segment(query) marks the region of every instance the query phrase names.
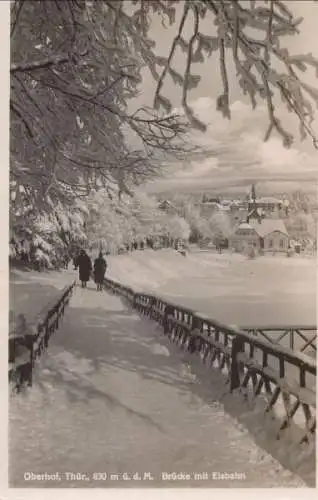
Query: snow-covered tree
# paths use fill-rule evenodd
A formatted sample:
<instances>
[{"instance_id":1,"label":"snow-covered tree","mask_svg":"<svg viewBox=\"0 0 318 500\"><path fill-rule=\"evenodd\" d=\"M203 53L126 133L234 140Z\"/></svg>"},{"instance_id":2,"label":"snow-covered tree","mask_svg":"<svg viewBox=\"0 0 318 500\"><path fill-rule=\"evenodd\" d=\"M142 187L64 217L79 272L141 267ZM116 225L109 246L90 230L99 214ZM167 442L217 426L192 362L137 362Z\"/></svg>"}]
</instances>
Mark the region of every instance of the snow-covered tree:
<instances>
[{"instance_id":1,"label":"snow-covered tree","mask_svg":"<svg viewBox=\"0 0 318 500\"><path fill-rule=\"evenodd\" d=\"M185 219L188 223L190 228L190 233L189 238L193 243L197 243L203 239L211 239L213 235L208 220L201 215L199 210L192 203L188 203L184 210L184 215Z\"/></svg>"},{"instance_id":2,"label":"snow-covered tree","mask_svg":"<svg viewBox=\"0 0 318 500\"><path fill-rule=\"evenodd\" d=\"M85 231L85 220L88 215L87 208L83 202L77 202L72 206L72 210L69 210L60 203L48 210L39 212L33 209L29 210L24 213L15 208L15 204L11 202L10 239L10 258L15 261L22 261L38 268L43 267L48 268L59 267L65 263L65 258L70 256L78 247L86 244L87 239Z\"/></svg>"},{"instance_id":3,"label":"snow-covered tree","mask_svg":"<svg viewBox=\"0 0 318 500\"><path fill-rule=\"evenodd\" d=\"M310 204L308 195L300 189L297 189L291 193L290 200L290 208L295 212L303 212L308 213L309 211L309 206Z\"/></svg>"},{"instance_id":4,"label":"snow-covered tree","mask_svg":"<svg viewBox=\"0 0 318 500\"><path fill-rule=\"evenodd\" d=\"M137 95L143 66L147 64L152 43L142 31L137 30L135 17L124 14L122 2L107 1L63 0L46 1L14 0L11 9L11 64L10 68L11 86L10 104L11 116L11 180L26 189L31 202L38 206L44 205L48 198L66 203L75 197L87 195L93 186L109 186L115 182L123 193L128 190L127 185L133 182L139 182L154 173L156 153L179 151L178 138L184 127L180 120L172 114L154 112L144 108L128 113L127 102Z\"/></svg>"},{"instance_id":5,"label":"snow-covered tree","mask_svg":"<svg viewBox=\"0 0 318 500\"><path fill-rule=\"evenodd\" d=\"M230 98L231 84L227 71L228 58L232 58L236 67L238 80L244 94L248 94L254 107L259 100L266 100L269 116L268 139L274 129L281 134L287 147L292 143L292 137L276 115L277 107L282 103L299 118L302 136L311 136L316 146L316 140L311 124L314 114L310 100L318 101L318 92L300 79L299 73L311 65L318 70L318 62L311 54L291 55L281 42L286 35L297 35L302 19L295 19L286 2L280 0L262 1L164 0L159 2L136 0L130 2L103 0L93 2L84 0L52 1L14 0L11 9L11 94L10 98L11 120L11 177L19 184L25 186L38 203L45 201L47 196L68 199L74 192L83 194L93 185L100 183L107 185L115 180L124 191L128 181L139 181L154 171L150 160L158 151L171 152L180 147L175 140L184 129L179 120L171 114L172 106L163 93L165 79L169 76L181 87L183 108L187 117L194 126L204 129L204 125L195 117L187 101L189 91L200 84L200 76L191 74L193 64L202 63L216 52L219 56L219 67L223 84L218 100L218 108L225 117L230 117ZM147 66L157 82L154 104L157 109L163 108L165 114L159 116L152 110L143 108L128 114L126 103L138 94L142 68ZM153 16L158 15L175 27L176 33L168 57L159 57L150 35ZM180 74L173 66L178 49L184 51L186 61L184 73ZM128 133L139 139L138 148L129 146L126 139ZM202 22L211 19L211 31L207 35L203 31ZM190 23L194 26L190 39L185 39L184 30ZM281 70L275 69L274 61L279 61ZM182 11L180 19L177 18L177 9Z\"/></svg>"},{"instance_id":6,"label":"snow-covered tree","mask_svg":"<svg viewBox=\"0 0 318 500\"><path fill-rule=\"evenodd\" d=\"M265 136L267 141L274 130L281 136L286 147L292 145L293 137L287 128L288 124L282 123L277 112L282 105L298 118L301 138L311 137L314 147L318 148L317 138L312 127L314 116L314 108L312 104L318 105L318 89L310 86L300 77L300 73L311 67L318 71L318 60L311 54L290 54L283 41L286 36L297 35L301 27L302 18L295 18L286 1L278 0L248 0L244 1L232 0L201 0L146 2L135 0L138 9L137 14L141 23L145 16L155 11L172 25L176 25L176 32L167 57L154 57L155 63L150 68L157 81L155 104L158 108L162 106L168 112L173 108L164 93L164 84L168 76L172 78L175 84L180 85L182 94L182 104L186 115L193 125L204 131L206 126L199 121L188 104L188 92L200 84L200 76L192 73L193 64L203 63L214 54L218 54L218 67L222 80L222 87L217 102L217 107L224 117L230 118L231 81L228 72L228 64L230 57L235 65L238 81L244 95L248 95L254 108L259 101L265 101L268 111L269 124ZM176 56L180 50L185 54L185 66L182 74L175 69ZM192 25L191 36L187 38L184 31ZM204 28L207 20L210 21L209 33ZM176 10L181 9L181 15L176 22Z\"/></svg>"},{"instance_id":7,"label":"snow-covered tree","mask_svg":"<svg viewBox=\"0 0 318 500\"><path fill-rule=\"evenodd\" d=\"M100 247L107 251L116 252L127 245L130 246L134 242L140 243L150 237L163 237L175 239L188 239L189 233L189 225L183 218L176 216L172 216L158 209L157 201L137 189L130 196L123 197L119 200L116 198L110 200L105 190L100 190L96 194L91 196L88 206L90 214L87 224L87 236L89 241L95 248Z\"/></svg>"},{"instance_id":8,"label":"snow-covered tree","mask_svg":"<svg viewBox=\"0 0 318 500\"><path fill-rule=\"evenodd\" d=\"M211 231L214 237L217 236L223 238L228 238L232 235L233 230L230 218L227 213L223 212L217 212L212 215L212 216L209 222L209 225L211 229Z\"/></svg>"},{"instance_id":9,"label":"snow-covered tree","mask_svg":"<svg viewBox=\"0 0 318 500\"><path fill-rule=\"evenodd\" d=\"M233 59L242 92L250 97L253 107L263 99L268 106L269 125L265 137L266 141L273 131L281 135L286 146L292 145L293 137L278 117L277 110L282 104L298 118L302 137L310 136L317 148L317 142L312 126L314 115L312 103L318 103L318 92L303 81L299 75L309 67L318 68L318 61L310 54L290 55L283 43L284 37L297 34L302 20L294 18L285 1L189 0L133 1L111 0L54 0L50 1L14 0L11 4L10 129L11 134L10 149L11 231L21 246L38 234L37 249L46 245L39 238L53 246L43 251L59 254L59 241L64 249L74 228L77 238L84 240L85 227L68 218L69 230L63 216L76 212L74 200L86 200L93 190L104 188L110 199L130 193L132 184L137 184L155 174L165 155L183 154L188 147L182 137L189 123L203 131L206 127L194 115L188 103L188 93L200 84L200 76L192 74L193 67L217 53L223 85L216 106L225 118L230 118L231 82L227 70L229 57ZM148 210L148 221L122 204L119 209L128 211L126 215L118 213L117 201L99 208L100 213L110 212L105 220L99 221L95 212L95 223L104 226L104 234L110 234L117 245L125 239L132 239L143 232L167 231L167 225L154 210ZM166 58L159 56L150 35L153 17L159 15L170 24L176 35ZM147 66L157 83L154 99L154 109L145 108L128 110L128 105L139 94L142 71ZM181 87L182 101L185 117L176 116L164 91L164 83L169 76ZM175 69L175 57L180 49L184 54L185 62L183 74ZM37 227L44 216L55 227L56 235ZM200 218L200 234L212 232ZM184 34L189 22L194 28L189 39ZM207 34L203 29L203 23L212 27ZM12 243L10 251L15 251Z\"/></svg>"},{"instance_id":10,"label":"snow-covered tree","mask_svg":"<svg viewBox=\"0 0 318 500\"><path fill-rule=\"evenodd\" d=\"M182 217L178 216L179 215L176 215L172 216L167 216L167 228L169 233L173 238L178 240L179 239L183 240L188 241L191 231L189 223Z\"/></svg>"},{"instance_id":11,"label":"snow-covered tree","mask_svg":"<svg viewBox=\"0 0 318 500\"><path fill-rule=\"evenodd\" d=\"M317 238L317 224L312 214L301 212L291 214L285 221L285 224L288 231L291 236L302 239L304 238L315 239Z\"/></svg>"}]
</instances>

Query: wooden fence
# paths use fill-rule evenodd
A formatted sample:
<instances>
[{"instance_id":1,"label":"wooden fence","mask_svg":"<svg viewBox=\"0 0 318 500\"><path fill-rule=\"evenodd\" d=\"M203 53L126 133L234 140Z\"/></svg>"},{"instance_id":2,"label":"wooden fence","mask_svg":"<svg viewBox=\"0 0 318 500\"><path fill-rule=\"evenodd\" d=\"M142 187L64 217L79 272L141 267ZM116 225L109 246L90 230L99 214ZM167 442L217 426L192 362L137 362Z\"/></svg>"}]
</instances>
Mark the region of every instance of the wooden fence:
<instances>
[{"instance_id":1,"label":"wooden fence","mask_svg":"<svg viewBox=\"0 0 318 500\"><path fill-rule=\"evenodd\" d=\"M293 350L307 353L316 357L317 351L316 343L317 339L317 326L267 326L265 327L251 326L249 327L241 327L240 329L254 335L260 336L271 343L281 344L287 344L286 346Z\"/></svg>"},{"instance_id":2,"label":"wooden fence","mask_svg":"<svg viewBox=\"0 0 318 500\"><path fill-rule=\"evenodd\" d=\"M43 310L32 324L27 324L24 315L19 315L16 322L14 330L9 333L9 381L12 385L14 390L20 392L23 385L32 386L32 378L33 368L36 360L48 346L48 343L51 336L59 327L59 323L72 294L75 285L75 281L70 285L66 286L62 291L59 298L54 298Z\"/></svg>"},{"instance_id":3,"label":"wooden fence","mask_svg":"<svg viewBox=\"0 0 318 500\"><path fill-rule=\"evenodd\" d=\"M316 397L315 384L308 382L310 376L316 382L316 360L306 355L254 334L257 329L252 333L224 325L192 310L172 303L151 294L146 294L124 286L110 279L105 279L104 285L109 290L124 297L136 309L142 314L160 324L165 335L169 336L170 340L193 354L198 354L204 363L208 363L212 366L228 374L227 383L230 393L237 389L246 397L251 393L254 397L262 395L266 397L266 404L265 413L272 413L276 419L275 406L278 402L280 396L283 401L283 416L280 422L277 438L294 422L296 413L302 412L303 425L300 443L315 441L316 423ZM284 331L299 331L304 329L287 327Z\"/></svg>"}]
</instances>

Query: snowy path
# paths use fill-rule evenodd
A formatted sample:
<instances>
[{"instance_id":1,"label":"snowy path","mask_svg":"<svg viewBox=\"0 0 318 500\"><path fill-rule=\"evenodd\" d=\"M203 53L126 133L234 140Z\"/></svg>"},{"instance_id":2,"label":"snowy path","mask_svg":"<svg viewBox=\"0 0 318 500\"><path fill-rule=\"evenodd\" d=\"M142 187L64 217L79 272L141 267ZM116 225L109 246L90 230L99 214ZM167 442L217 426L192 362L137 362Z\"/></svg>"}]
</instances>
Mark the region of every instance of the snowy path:
<instances>
[{"instance_id":1,"label":"snowy path","mask_svg":"<svg viewBox=\"0 0 318 500\"><path fill-rule=\"evenodd\" d=\"M33 389L10 401L10 471L9 478L11 487L152 487L156 486L209 487L306 487L301 479L286 470L272 457L256 445L249 433L224 410L223 406L212 399L209 405L193 390L198 381L187 371L181 355L177 356L174 347L169 345L156 326L125 308L119 298L90 289L84 290L77 288L60 330L52 337L49 348L37 365ZM93 473L99 473L151 473L153 480L93 480ZM56 480L24 480L24 473L46 474L58 473ZM188 473L190 478L179 481L162 480L162 472L173 473ZM212 472L241 474L241 479L229 480L213 478ZM66 477L65 472L88 474L84 480L76 481ZM205 479L199 480L194 478L195 473L205 474Z\"/></svg>"}]
</instances>

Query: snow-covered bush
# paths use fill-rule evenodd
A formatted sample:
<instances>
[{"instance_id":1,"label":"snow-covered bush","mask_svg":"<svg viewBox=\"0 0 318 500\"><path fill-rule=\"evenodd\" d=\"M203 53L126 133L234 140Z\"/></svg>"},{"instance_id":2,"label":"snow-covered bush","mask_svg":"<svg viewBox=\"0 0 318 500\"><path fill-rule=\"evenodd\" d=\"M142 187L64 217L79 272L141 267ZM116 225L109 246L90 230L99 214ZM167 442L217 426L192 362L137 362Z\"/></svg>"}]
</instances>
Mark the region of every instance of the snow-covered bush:
<instances>
[{"instance_id":1,"label":"snow-covered bush","mask_svg":"<svg viewBox=\"0 0 318 500\"><path fill-rule=\"evenodd\" d=\"M100 190L90 198L88 205L89 211L89 216L87 220L87 233L88 241L96 248L101 248L112 253L119 251L123 251L135 244L140 248L150 238L158 242L169 241L171 242L179 239L188 240L190 232L190 227L188 222L183 218L176 215L170 215L158 208L156 201L140 191L136 190L128 197L116 198L110 199L105 190Z\"/></svg>"},{"instance_id":2,"label":"snow-covered bush","mask_svg":"<svg viewBox=\"0 0 318 500\"><path fill-rule=\"evenodd\" d=\"M298 34L301 19L296 18L290 4L282 0L239 2L232 0L217 2L202 0L180 2L176 0L152 2L137 0L130 2L88 1L82 0L41 2L13 0L10 4L11 16L10 45L11 52L10 71L10 119L11 227L13 234L10 250L11 260L31 254L24 248L24 241L34 247L31 261L38 248L53 262L60 262L65 251L88 242L84 224L89 219L89 238L96 243L101 237L115 249L148 235L166 239L169 226L148 197L136 192L131 204L125 199L126 215L104 197L105 208L97 203L98 211L94 217L84 202L74 202L103 186L107 192L117 190L120 196L130 193L132 184L138 184L156 173L159 161L165 154L185 157L186 149L184 135L190 124L200 130L206 130L206 124L201 122L188 103L189 92L200 85L200 76L193 74L195 66L218 54L222 84L216 103L221 118L231 118L230 99L234 82L254 107L264 100L267 106L269 123L265 135L267 141L275 131L281 136L285 146L290 147L294 138L277 114L283 106L299 120L301 138L310 137L317 148L317 138L312 126L314 119L314 104L318 102L318 91L300 78L307 68L318 69L318 62L312 54L290 54L284 41L286 37ZM134 108L135 97L139 94L145 66L156 81L153 107ZM153 23L161 17L163 26L167 25L169 44L167 52L159 55L151 36ZM183 110L177 116L173 111L173 105L165 94L166 79L171 77L180 88ZM213 236L215 229L193 215L189 222L192 240ZM50 219L51 229L38 227L37 218L44 213ZM175 54L181 47L184 60L177 68ZM233 63L236 69L234 80L228 69ZM37 235L42 237L42 243L32 241ZM50 246L43 249L43 240Z\"/></svg>"},{"instance_id":3,"label":"snow-covered bush","mask_svg":"<svg viewBox=\"0 0 318 500\"><path fill-rule=\"evenodd\" d=\"M295 251L291 248L289 248L286 253L286 255L288 258L292 257L295 253Z\"/></svg>"},{"instance_id":4,"label":"snow-covered bush","mask_svg":"<svg viewBox=\"0 0 318 500\"><path fill-rule=\"evenodd\" d=\"M87 240L84 227L87 212L84 207L76 204L67 208L61 204L57 204L49 209L40 213L35 209L30 213L26 215L16 210L13 203L10 208L12 213L11 222L10 248L9 257L12 264L21 263L39 269L48 268L46 269L59 268L64 265L67 256L71 257L74 246L84 244Z\"/></svg>"}]
</instances>

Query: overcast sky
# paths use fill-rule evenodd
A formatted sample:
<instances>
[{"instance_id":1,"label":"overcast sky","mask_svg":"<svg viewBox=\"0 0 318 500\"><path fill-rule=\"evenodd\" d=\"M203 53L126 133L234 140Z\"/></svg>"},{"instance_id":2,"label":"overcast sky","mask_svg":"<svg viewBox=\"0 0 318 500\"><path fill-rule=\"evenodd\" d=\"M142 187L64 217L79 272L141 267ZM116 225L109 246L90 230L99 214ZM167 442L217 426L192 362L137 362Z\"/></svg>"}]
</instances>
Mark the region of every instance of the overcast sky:
<instances>
[{"instance_id":1,"label":"overcast sky","mask_svg":"<svg viewBox=\"0 0 318 500\"><path fill-rule=\"evenodd\" d=\"M192 185L197 186L211 184L231 184L247 179L299 178L314 179L318 154L309 140L304 143L297 142L291 151L284 150L279 140L275 138L263 145L263 138L267 122L266 111L261 109L252 112L248 102L243 99L236 81L234 66L228 66L231 89L231 100L233 108L233 116L231 124L215 111L215 98L220 94L221 83L216 56L204 63L195 65L193 72L201 76L199 87L191 92L190 98L193 109L209 126L205 134L194 133L200 143L208 147L213 145L219 153L215 158L208 157L200 162L193 162L190 166L178 165L167 180L159 180L150 186L152 190L174 189ZM304 18L300 35L287 38L285 43L291 53L297 54L311 52L318 58L318 3L304 0L292 0L287 2L289 7L296 15ZM151 35L156 42L156 52L161 55L168 55L175 28L163 29L159 16L153 22ZM138 104L151 104L154 92L154 83L150 74L146 69L141 95L138 99ZM169 97L174 107L180 107L180 88L168 80L164 88L164 95ZM304 76L307 82L318 88L318 81L314 71L310 71ZM180 56L176 63L176 69L182 70L186 58ZM288 126L292 126L294 132L298 133L295 120L293 124L288 113ZM205 21L204 31L208 33L211 19ZM318 133L318 122L316 118L315 127ZM189 24L186 31L190 34Z\"/></svg>"}]
</instances>

